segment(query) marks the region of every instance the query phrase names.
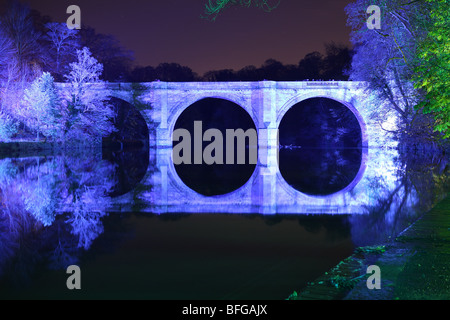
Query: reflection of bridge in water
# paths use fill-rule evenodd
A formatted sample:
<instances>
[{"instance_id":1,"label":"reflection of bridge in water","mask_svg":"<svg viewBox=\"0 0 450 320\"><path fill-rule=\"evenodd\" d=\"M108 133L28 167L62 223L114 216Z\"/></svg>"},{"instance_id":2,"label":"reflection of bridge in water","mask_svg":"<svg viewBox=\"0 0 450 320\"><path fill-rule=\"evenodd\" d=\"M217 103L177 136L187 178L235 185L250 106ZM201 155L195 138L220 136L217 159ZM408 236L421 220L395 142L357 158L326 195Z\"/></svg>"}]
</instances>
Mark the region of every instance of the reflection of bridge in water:
<instances>
[{"instance_id":1,"label":"reflection of bridge in water","mask_svg":"<svg viewBox=\"0 0 450 320\"><path fill-rule=\"evenodd\" d=\"M392 143L373 118L373 111L376 107L364 92L364 83L354 82L285 82L263 81L258 82L186 83L174 83L158 82L135 84L109 84L113 96L126 101L135 106L142 114L150 129L150 162L156 170L149 170L136 189L115 199L114 211L145 211L158 213L173 212L193 212L258 213L267 214L280 213L361 213L361 207L370 203L369 187L370 178L378 175L381 169L371 151ZM215 98L226 99L239 105L250 115L254 122L258 133L258 164L250 179L240 188L228 194L208 197L195 192L184 184L177 174L172 159L172 136L176 120L184 110L194 103L205 98ZM310 196L299 191L288 185L280 173L277 161L278 147L277 133L281 121L288 110L296 104L306 99L324 97L340 102L352 112L360 125L363 150L360 169L352 182L343 189L330 195L322 196Z\"/></svg>"}]
</instances>

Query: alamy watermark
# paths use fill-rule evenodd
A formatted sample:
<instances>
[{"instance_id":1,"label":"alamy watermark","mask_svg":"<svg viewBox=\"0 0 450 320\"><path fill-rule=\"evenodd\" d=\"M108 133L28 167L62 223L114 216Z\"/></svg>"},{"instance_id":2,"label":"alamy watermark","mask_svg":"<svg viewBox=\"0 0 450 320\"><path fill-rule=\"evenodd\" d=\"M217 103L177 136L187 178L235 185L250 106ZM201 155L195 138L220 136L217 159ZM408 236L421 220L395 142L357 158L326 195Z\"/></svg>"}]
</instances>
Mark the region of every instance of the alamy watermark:
<instances>
[{"instance_id":1,"label":"alamy watermark","mask_svg":"<svg viewBox=\"0 0 450 320\"><path fill-rule=\"evenodd\" d=\"M375 265L369 265L367 269L366 274L371 274L368 278L366 282L366 285L369 290L377 289L381 289L381 271L379 266Z\"/></svg>"},{"instance_id":2,"label":"alamy watermark","mask_svg":"<svg viewBox=\"0 0 450 320\"><path fill-rule=\"evenodd\" d=\"M66 282L66 285L69 290L75 290L73 289L80 290L81 288L81 270L79 266L75 265L69 265L66 271L67 274L71 274L68 278Z\"/></svg>"},{"instance_id":3,"label":"alamy watermark","mask_svg":"<svg viewBox=\"0 0 450 320\"><path fill-rule=\"evenodd\" d=\"M67 8L66 12L67 14L71 14L68 18L66 22L67 27L70 29L81 29L81 10L79 6L75 5L71 5Z\"/></svg>"},{"instance_id":4,"label":"alamy watermark","mask_svg":"<svg viewBox=\"0 0 450 320\"><path fill-rule=\"evenodd\" d=\"M173 131L173 142L181 141L173 147L173 162L175 165L184 164L192 164L192 153L193 155L193 164L235 164L235 148L236 150L236 164L257 164L258 158L258 135L256 129L250 128L245 131L241 128L235 129L226 129L225 138L219 129L211 128L203 132L202 121L194 121L194 137L192 138L190 133L187 129L179 128ZM212 142L206 146L203 150L203 142ZM246 158L247 150L248 150L248 162L246 162ZM226 156L224 157L224 144ZM248 148L245 142L248 141ZM192 140L194 150L192 150Z\"/></svg>"},{"instance_id":5,"label":"alamy watermark","mask_svg":"<svg viewBox=\"0 0 450 320\"><path fill-rule=\"evenodd\" d=\"M379 6L375 5L371 5L367 8L366 12L367 14L371 14L368 18L366 22L367 28L371 30L374 29L381 29L381 10Z\"/></svg>"}]
</instances>

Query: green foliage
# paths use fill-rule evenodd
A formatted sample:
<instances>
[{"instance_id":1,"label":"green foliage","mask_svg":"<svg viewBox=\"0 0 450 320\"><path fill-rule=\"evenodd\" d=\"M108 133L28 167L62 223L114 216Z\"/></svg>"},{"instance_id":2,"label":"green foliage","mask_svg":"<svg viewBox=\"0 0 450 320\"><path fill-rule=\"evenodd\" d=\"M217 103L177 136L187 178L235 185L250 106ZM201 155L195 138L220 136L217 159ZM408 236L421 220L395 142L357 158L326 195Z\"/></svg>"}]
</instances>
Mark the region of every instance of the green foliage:
<instances>
[{"instance_id":1,"label":"green foliage","mask_svg":"<svg viewBox=\"0 0 450 320\"><path fill-rule=\"evenodd\" d=\"M367 90L376 96L379 107L377 111L381 118L376 120L381 122L393 115L399 119L399 131L407 132L415 116L415 111L413 107L416 102L417 94L413 87L411 77L413 73L417 40L424 31L418 22L426 18L426 7L420 2L405 3L401 0L388 1L378 0L373 1L365 0L358 0L345 8L348 18L348 25L352 28L351 40L355 47L355 51L350 72L350 80L359 81L366 81L368 85ZM369 5L378 5L381 10L381 29L368 29L367 24L368 15L366 11Z\"/></svg>"},{"instance_id":2,"label":"green foliage","mask_svg":"<svg viewBox=\"0 0 450 320\"><path fill-rule=\"evenodd\" d=\"M298 293L295 291L293 291L286 300L296 300L298 296Z\"/></svg>"},{"instance_id":3,"label":"green foliage","mask_svg":"<svg viewBox=\"0 0 450 320\"><path fill-rule=\"evenodd\" d=\"M380 254L385 252L386 251L386 247L384 245L380 245L378 246L373 246L359 247L354 251L357 253L376 254Z\"/></svg>"},{"instance_id":4,"label":"green foliage","mask_svg":"<svg viewBox=\"0 0 450 320\"><path fill-rule=\"evenodd\" d=\"M369 84L368 90L376 94L379 106L377 113L386 119L392 112L400 119L399 131L411 136L423 136L430 140L434 139L433 130L442 133L442 137L446 138L450 136L448 129L450 125L450 30L449 26L450 16L450 4L448 0L403 1L399 0L388 1L380 0L357 0L347 6L348 24L352 27L351 39L357 50L353 58L350 79L365 81ZM381 8L381 29L367 29L366 24L368 16L366 12L367 7L374 4ZM430 115L434 115L435 123Z\"/></svg>"},{"instance_id":5,"label":"green foliage","mask_svg":"<svg viewBox=\"0 0 450 320\"><path fill-rule=\"evenodd\" d=\"M426 25L428 32L425 38L419 42L417 53L418 62L413 79L415 82L415 88L420 89L424 92L424 98L416 107L426 114L431 113L435 119L434 127L435 131L441 132L444 138L450 137L450 36L450 2L446 0L426 0L431 6L431 10Z\"/></svg>"},{"instance_id":6,"label":"green foliage","mask_svg":"<svg viewBox=\"0 0 450 320\"><path fill-rule=\"evenodd\" d=\"M277 4L273 5L270 4L270 1L266 0L217 0L213 1L209 0L207 5L205 3L205 14L208 16L205 18L215 21L216 18L221 11L230 6L239 5L247 7L254 6L263 10L269 12L276 8L280 2L279 0Z\"/></svg>"},{"instance_id":7,"label":"green foliage","mask_svg":"<svg viewBox=\"0 0 450 320\"><path fill-rule=\"evenodd\" d=\"M359 276L354 278L350 278L344 277L340 275L336 275L332 276L329 280L332 285L337 288L347 290L352 289L359 283L361 279L363 279L368 276L365 274L363 274Z\"/></svg>"}]
</instances>

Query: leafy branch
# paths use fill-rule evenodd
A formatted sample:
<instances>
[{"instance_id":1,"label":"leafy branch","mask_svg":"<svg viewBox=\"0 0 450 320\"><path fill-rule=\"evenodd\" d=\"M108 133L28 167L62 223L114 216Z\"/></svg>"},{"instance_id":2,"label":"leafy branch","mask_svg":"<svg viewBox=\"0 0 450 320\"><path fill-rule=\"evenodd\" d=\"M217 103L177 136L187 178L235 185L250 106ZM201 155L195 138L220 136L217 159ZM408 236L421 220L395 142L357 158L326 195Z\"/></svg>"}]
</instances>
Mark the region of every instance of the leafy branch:
<instances>
[{"instance_id":1,"label":"leafy branch","mask_svg":"<svg viewBox=\"0 0 450 320\"><path fill-rule=\"evenodd\" d=\"M249 7L253 4L254 6L263 10L266 12L270 12L276 8L277 8L281 0L279 0L277 4L273 5L270 5L268 0L217 0L213 1L209 0L207 4L205 4L205 9L206 19L213 21L216 19L220 12L221 12L228 7L234 5L240 5L244 7Z\"/></svg>"}]
</instances>

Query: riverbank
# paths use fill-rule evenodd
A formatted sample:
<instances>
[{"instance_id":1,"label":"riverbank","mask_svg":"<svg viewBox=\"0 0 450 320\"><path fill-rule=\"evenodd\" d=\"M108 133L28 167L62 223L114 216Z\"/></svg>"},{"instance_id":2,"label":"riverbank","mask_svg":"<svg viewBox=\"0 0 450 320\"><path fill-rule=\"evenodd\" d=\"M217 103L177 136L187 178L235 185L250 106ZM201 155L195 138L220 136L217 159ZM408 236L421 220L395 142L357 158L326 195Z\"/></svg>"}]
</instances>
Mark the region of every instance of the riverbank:
<instances>
[{"instance_id":1,"label":"riverbank","mask_svg":"<svg viewBox=\"0 0 450 320\"><path fill-rule=\"evenodd\" d=\"M62 148L62 144L54 142L45 142L17 141L13 141L15 142L0 143L0 160L8 157L15 158L31 156L44 156L56 152Z\"/></svg>"},{"instance_id":2,"label":"riverbank","mask_svg":"<svg viewBox=\"0 0 450 320\"><path fill-rule=\"evenodd\" d=\"M96 144L82 144L69 141L64 144L63 142L25 141L14 141L12 142L4 142L0 143L0 159L9 158L18 158L42 156L59 155L67 152L71 153L85 150L100 149L102 148L102 144L94 145Z\"/></svg>"},{"instance_id":3,"label":"riverbank","mask_svg":"<svg viewBox=\"0 0 450 320\"><path fill-rule=\"evenodd\" d=\"M390 242L376 247L365 247L357 248L354 254L341 262L331 270L312 282L304 289L299 292L295 292L287 299L294 300L445 300L450 299L450 197L448 196ZM381 289L368 290L366 282L369 276L366 272L369 265L376 265L380 267L381 273Z\"/></svg>"}]
</instances>

